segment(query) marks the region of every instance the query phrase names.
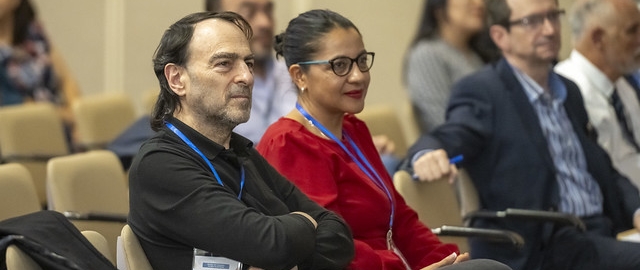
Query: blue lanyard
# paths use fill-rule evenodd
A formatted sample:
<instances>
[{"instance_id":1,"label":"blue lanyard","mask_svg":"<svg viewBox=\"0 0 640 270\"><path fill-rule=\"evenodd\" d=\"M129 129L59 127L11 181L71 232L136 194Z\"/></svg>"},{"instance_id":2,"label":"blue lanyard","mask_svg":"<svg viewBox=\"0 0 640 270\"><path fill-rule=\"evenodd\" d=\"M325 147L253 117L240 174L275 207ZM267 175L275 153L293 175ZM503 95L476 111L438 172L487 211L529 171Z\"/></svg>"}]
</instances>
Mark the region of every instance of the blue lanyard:
<instances>
[{"instance_id":1,"label":"blue lanyard","mask_svg":"<svg viewBox=\"0 0 640 270\"><path fill-rule=\"evenodd\" d=\"M218 183L222 186L224 185L216 170L212 164L198 148L178 129L175 126L168 122L164 122L166 126L177 135L191 148L206 162L210 169L213 173ZM240 169L241 177L240 188L238 196L238 200L240 200L242 196L242 193L245 182L245 173L244 166L240 163Z\"/></svg>"},{"instance_id":2,"label":"blue lanyard","mask_svg":"<svg viewBox=\"0 0 640 270\"><path fill-rule=\"evenodd\" d=\"M391 205L391 209L389 225L390 230L393 226L393 222L395 214L395 203L392 194L380 176L367 159L359 148L347 133L343 130L343 134L353 150L356 152L355 156L346 146L346 145L314 118L298 103L296 103L296 109L309 121L323 133L339 145L367 176L381 189L386 193Z\"/></svg>"}]
</instances>

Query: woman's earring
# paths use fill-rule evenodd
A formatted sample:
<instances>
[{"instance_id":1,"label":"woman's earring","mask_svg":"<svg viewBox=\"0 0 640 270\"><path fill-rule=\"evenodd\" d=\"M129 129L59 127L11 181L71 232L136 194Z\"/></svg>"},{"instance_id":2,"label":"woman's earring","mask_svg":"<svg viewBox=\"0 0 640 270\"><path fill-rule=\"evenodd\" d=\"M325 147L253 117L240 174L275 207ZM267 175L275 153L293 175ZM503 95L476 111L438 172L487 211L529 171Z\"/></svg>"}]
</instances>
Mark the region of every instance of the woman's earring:
<instances>
[{"instance_id":1,"label":"woman's earring","mask_svg":"<svg viewBox=\"0 0 640 270\"><path fill-rule=\"evenodd\" d=\"M305 87L302 87L301 90L301 92L304 92L305 91Z\"/></svg>"}]
</instances>

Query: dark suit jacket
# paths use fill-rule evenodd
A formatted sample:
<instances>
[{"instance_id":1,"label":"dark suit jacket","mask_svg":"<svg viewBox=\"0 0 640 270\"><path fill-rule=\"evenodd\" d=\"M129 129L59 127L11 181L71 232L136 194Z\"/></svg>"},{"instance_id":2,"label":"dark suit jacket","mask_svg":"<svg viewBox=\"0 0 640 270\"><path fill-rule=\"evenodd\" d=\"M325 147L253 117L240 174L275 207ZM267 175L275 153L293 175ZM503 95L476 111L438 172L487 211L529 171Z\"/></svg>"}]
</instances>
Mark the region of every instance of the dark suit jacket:
<instances>
[{"instance_id":1,"label":"dark suit jacket","mask_svg":"<svg viewBox=\"0 0 640 270\"><path fill-rule=\"evenodd\" d=\"M536 113L508 62L503 59L494 64L486 67L477 73L463 79L454 86L447 111L447 121L427 136L423 136L410 148L410 156L422 149L445 149L449 156L464 154L464 160L461 165L467 169L478 191L482 209L503 210L507 208L518 208L542 210L558 209L560 198L554 165ZM640 198L637 190L629 181L614 170L608 156L598 145L588 119L579 90L573 82L562 78L568 92L564 106L584 151L589 171L598 182L604 197L604 214L611 220L616 231L632 228L632 214L640 205ZM538 224L499 220L475 222L475 226L490 228L505 228L518 232L525 238L526 247L518 252L511 247L472 240L472 256L477 257L488 257L504 262L515 269L536 269L542 259L540 250L551 234L550 226Z\"/></svg>"}]
</instances>

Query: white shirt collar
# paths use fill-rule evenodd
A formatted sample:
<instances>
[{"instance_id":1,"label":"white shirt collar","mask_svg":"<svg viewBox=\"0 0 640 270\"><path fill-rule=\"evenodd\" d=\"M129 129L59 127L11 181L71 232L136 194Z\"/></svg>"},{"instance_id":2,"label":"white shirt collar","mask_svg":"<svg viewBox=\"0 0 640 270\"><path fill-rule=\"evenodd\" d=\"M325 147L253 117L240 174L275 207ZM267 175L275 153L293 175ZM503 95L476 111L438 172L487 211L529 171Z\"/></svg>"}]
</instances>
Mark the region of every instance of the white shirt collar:
<instances>
[{"instance_id":1,"label":"white shirt collar","mask_svg":"<svg viewBox=\"0 0 640 270\"><path fill-rule=\"evenodd\" d=\"M574 49L570 55L570 60L575 63L575 67L582 69L582 72L591 83L594 87L592 88L596 91L600 92L607 97L609 97L613 94L614 85L604 73L593 64L579 52Z\"/></svg>"}]
</instances>

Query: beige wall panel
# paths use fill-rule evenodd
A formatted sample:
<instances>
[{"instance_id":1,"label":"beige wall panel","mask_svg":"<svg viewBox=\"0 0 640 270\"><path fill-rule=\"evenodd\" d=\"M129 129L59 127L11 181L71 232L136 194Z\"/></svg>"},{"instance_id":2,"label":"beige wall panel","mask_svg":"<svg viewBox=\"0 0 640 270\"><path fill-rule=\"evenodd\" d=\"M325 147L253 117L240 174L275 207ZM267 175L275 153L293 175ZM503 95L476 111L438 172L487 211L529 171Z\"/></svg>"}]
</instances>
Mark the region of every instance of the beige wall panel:
<instances>
[{"instance_id":1,"label":"beige wall panel","mask_svg":"<svg viewBox=\"0 0 640 270\"><path fill-rule=\"evenodd\" d=\"M140 113L148 113L142 111L145 93L152 90L159 91L158 81L153 71L152 58L156 48L164 32L171 24L190 13L201 11L205 8L202 0L140 0L130 1L125 1L124 13L125 23L124 37L125 43L124 55L125 61L124 72L124 84L126 92L130 94L136 101L139 106Z\"/></svg>"},{"instance_id":2,"label":"beige wall panel","mask_svg":"<svg viewBox=\"0 0 640 270\"><path fill-rule=\"evenodd\" d=\"M104 84L105 61L103 53L105 48L104 28L105 29L104 0L32 0L33 3L53 45L60 51L71 71L75 75L84 95L102 92Z\"/></svg>"}]
</instances>

